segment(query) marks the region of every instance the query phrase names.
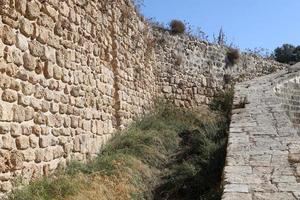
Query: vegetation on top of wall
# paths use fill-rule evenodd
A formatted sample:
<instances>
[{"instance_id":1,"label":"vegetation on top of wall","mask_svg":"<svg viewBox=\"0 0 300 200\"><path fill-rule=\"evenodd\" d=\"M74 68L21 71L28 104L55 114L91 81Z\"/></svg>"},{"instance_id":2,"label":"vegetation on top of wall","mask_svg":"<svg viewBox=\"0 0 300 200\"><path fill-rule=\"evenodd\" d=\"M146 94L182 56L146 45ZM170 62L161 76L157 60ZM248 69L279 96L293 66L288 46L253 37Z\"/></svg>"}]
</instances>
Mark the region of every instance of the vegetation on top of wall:
<instances>
[{"instance_id":1,"label":"vegetation on top of wall","mask_svg":"<svg viewBox=\"0 0 300 200\"><path fill-rule=\"evenodd\" d=\"M240 53L238 49L230 48L229 49L227 52L227 63L230 65L234 65L238 63L240 58Z\"/></svg>"},{"instance_id":2,"label":"vegetation on top of wall","mask_svg":"<svg viewBox=\"0 0 300 200\"><path fill-rule=\"evenodd\" d=\"M46 178L37 181L28 186L13 191L10 195L9 200L53 200L78 200L85 199L95 200L100 198L104 200L113 199L127 200L132 199L179 199L220 199L222 193L221 184L221 176L225 160L225 152L228 124L223 115L218 112L228 111L222 107L221 111L213 108L217 113L207 112L195 112L188 110L176 108L167 104L158 104L153 112L135 123L121 134L118 134L94 160L86 164L72 162L66 170ZM223 99L223 104L228 104L227 100Z\"/></svg>"},{"instance_id":3,"label":"vegetation on top of wall","mask_svg":"<svg viewBox=\"0 0 300 200\"><path fill-rule=\"evenodd\" d=\"M172 20L169 25L170 25L171 32L174 34L183 34L185 32L186 28L185 24L183 24L185 23L179 20Z\"/></svg>"}]
</instances>

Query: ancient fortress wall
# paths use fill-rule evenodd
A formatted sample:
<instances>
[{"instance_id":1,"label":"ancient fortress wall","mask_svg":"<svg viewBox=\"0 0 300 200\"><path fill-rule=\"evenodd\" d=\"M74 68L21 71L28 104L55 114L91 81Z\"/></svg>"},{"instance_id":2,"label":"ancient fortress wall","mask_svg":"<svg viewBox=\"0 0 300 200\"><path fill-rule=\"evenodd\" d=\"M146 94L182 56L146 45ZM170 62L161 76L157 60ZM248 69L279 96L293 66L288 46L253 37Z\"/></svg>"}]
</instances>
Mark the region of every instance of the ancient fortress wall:
<instances>
[{"instance_id":1,"label":"ancient fortress wall","mask_svg":"<svg viewBox=\"0 0 300 200\"><path fill-rule=\"evenodd\" d=\"M280 69L285 66L258 58L244 55L239 65L226 68L226 48L201 42L186 36L173 36L166 32L151 30L135 11L132 3L127 0L9 0L0 0L0 151L0 193L11 191L15 177L22 177L22 182L27 183L33 179L47 174L74 159L84 161L96 155L102 147L117 129L123 128L138 116L148 111L157 96L168 99L181 106L192 107L208 103L211 97L224 86L224 74L231 74L235 79L244 80Z\"/></svg>"},{"instance_id":2,"label":"ancient fortress wall","mask_svg":"<svg viewBox=\"0 0 300 200\"><path fill-rule=\"evenodd\" d=\"M145 112L150 105L156 92L155 79L151 62L152 53L148 51L145 42L147 38L146 26L135 12L132 4L124 0L113 1L61 0L32 1L20 0L0 0L0 29L1 33L0 48L0 155L0 190L4 192L11 189L13 177L22 176L24 184L32 179L48 173L72 159L85 160L96 154L116 129L127 124L136 116Z\"/></svg>"},{"instance_id":3,"label":"ancient fortress wall","mask_svg":"<svg viewBox=\"0 0 300 200\"><path fill-rule=\"evenodd\" d=\"M193 107L209 103L212 97L218 92L224 89L224 85L228 82L228 74L231 80L238 82L249 80L262 75L269 74L286 67L287 66L274 61L261 58L254 55L242 54L239 62L235 66L230 66L227 61L227 57L228 47L217 45L207 43L186 35L172 35L167 31L160 30L160 31L154 30L154 34L157 41L156 56L158 68L157 79L160 92L164 98L171 100L177 105L188 107Z\"/></svg>"}]
</instances>

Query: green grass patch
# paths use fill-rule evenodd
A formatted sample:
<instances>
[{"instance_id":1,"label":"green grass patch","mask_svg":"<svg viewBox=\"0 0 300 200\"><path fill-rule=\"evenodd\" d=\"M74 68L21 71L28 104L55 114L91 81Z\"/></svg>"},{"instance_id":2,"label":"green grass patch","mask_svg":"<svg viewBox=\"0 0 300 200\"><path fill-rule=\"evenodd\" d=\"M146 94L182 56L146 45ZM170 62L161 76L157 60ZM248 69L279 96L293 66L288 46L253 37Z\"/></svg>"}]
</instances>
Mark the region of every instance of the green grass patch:
<instances>
[{"instance_id":1,"label":"green grass patch","mask_svg":"<svg viewBox=\"0 0 300 200\"><path fill-rule=\"evenodd\" d=\"M193 128L188 128L181 131L179 135L181 139L179 151L169 165L169 173L163 177L163 183L156 188L155 190L153 199L158 200L220 200L222 195L222 188L221 184L222 180L222 174L225 163L227 139L228 131L230 122L230 118L232 106L233 94L233 90L228 90L220 93L214 98L210 105L211 110L219 114L211 120L196 120Z\"/></svg>"}]
</instances>

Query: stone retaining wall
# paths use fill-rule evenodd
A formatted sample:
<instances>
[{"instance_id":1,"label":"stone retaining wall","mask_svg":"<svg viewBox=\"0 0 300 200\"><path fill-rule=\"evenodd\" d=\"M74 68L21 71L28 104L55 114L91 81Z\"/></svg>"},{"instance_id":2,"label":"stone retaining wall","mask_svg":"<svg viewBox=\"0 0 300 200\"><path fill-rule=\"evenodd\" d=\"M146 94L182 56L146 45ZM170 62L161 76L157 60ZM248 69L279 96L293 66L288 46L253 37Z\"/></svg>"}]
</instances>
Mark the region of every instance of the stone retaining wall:
<instances>
[{"instance_id":1,"label":"stone retaining wall","mask_svg":"<svg viewBox=\"0 0 300 200\"><path fill-rule=\"evenodd\" d=\"M96 155L116 129L124 127L135 117L144 113L149 109L156 92L156 88L152 62L153 53L149 52L146 45L147 39L146 25L134 11L134 6L128 1L124 0L112 1L108 0L103 1L70 0L66 1L50 0L44 1L30 0L0 0L0 7L0 118L0 193L11 190L13 177L22 177L22 182L27 183L31 180L49 173L60 166L65 166L67 162L73 159L84 161Z\"/></svg>"}]
</instances>

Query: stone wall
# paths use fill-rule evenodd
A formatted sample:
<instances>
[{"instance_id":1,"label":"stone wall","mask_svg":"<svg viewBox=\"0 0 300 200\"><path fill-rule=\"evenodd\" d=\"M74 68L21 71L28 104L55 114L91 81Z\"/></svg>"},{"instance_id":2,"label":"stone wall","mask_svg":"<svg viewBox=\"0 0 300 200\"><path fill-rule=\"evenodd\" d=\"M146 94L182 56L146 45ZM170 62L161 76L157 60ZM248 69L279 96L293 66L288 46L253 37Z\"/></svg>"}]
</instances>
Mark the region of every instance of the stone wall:
<instances>
[{"instance_id":1,"label":"stone wall","mask_svg":"<svg viewBox=\"0 0 300 200\"><path fill-rule=\"evenodd\" d=\"M252 79L257 77L275 72L287 67L286 65L278 63L272 60L268 60L258 56L241 53L240 60L235 66L228 65L227 58L228 47L212 44L199 40L187 35L172 35L166 30L154 28L152 33L156 39L156 57L159 68L157 75L158 84L160 92L166 98L172 101L177 105L188 107L198 106L202 104L207 104L216 92L223 90L230 76L231 81L240 82Z\"/></svg>"},{"instance_id":2,"label":"stone wall","mask_svg":"<svg viewBox=\"0 0 300 200\"><path fill-rule=\"evenodd\" d=\"M282 103L282 107L293 124L294 128L297 130L299 135L300 135L300 74L298 73L292 73L286 75L278 82L274 88L274 91L276 94L280 99Z\"/></svg>"},{"instance_id":3,"label":"stone wall","mask_svg":"<svg viewBox=\"0 0 300 200\"><path fill-rule=\"evenodd\" d=\"M128 0L10 0L0 0L0 132L0 194L11 190L14 177L21 177L24 184L31 180L50 173L60 166L65 166L67 162L74 159L85 161L96 155L117 129L125 128L132 120L148 111L157 95L167 99L180 106L193 107L208 103L216 92L224 88L224 74L231 74L235 79L244 80L280 69L285 66L259 58L244 55L239 65L228 68L225 61L227 48L202 42L186 36L175 36L165 32L152 30L135 11L134 5Z\"/></svg>"},{"instance_id":4,"label":"stone wall","mask_svg":"<svg viewBox=\"0 0 300 200\"><path fill-rule=\"evenodd\" d=\"M70 0L65 1L53 0L40 1L34 0L0 0L0 98L0 193L8 191L12 188L12 178L17 177L22 177L22 182L27 183L31 180L42 175L46 175L60 166L64 166L70 159L85 160L97 154L116 129L124 127L136 116L144 113L152 103L152 99L156 92L155 79L152 67L153 53L148 51L146 26L136 13L132 4L125 0L112 1L108 0L104 1Z\"/></svg>"}]
</instances>

